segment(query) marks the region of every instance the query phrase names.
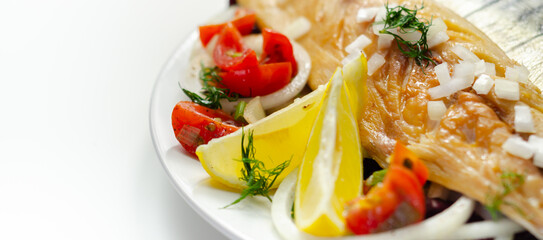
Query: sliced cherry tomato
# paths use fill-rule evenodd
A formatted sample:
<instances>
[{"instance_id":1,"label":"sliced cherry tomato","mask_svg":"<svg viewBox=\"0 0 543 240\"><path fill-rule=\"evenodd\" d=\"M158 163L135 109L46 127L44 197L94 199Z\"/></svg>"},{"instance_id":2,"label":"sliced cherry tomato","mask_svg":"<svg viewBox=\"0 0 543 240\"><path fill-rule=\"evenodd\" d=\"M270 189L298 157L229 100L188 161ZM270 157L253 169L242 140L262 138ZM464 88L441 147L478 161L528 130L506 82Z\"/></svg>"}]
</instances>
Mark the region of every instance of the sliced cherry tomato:
<instances>
[{"instance_id":1,"label":"sliced cherry tomato","mask_svg":"<svg viewBox=\"0 0 543 240\"><path fill-rule=\"evenodd\" d=\"M401 165L413 171L419 180L420 184L424 184L428 178L429 173L427 169L420 159L412 152L407 149L403 144L397 143L393 154L391 157L391 165Z\"/></svg>"},{"instance_id":2,"label":"sliced cherry tomato","mask_svg":"<svg viewBox=\"0 0 543 240\"><path fill-rule=\"evenodd\" d=\"M238 93L245 97L260 96L269 94L282 88L290 82L292 73L291 64L287 62L276 63L261 65L257 67L219 73L222 78L221 84L222 84L233 92Z\"/></svg>"},{"instance_id":3,"label":"sliced cherry tomato","mask_svg":"<svg viewBox=\"0 0 543 240\"><path fill-rule=\"evenodd\" d=\"M265 64L269 63L290 62L292 65L292 78L297 74L297 63L294 57L292 44L288 38L284 35L280 33L274 31L270 29L265 29L262 31L263 41L263 52L261 58L261 63Z\"/></svg>"},{"instance_id":4,"label":"sliced cherry tomato","mask_svg":"<svg viewBox=\"0 0 543 240\"><path fill-rule=\"evenodd\" d=\"M354 199L347 204L346 224L353 233L358 234L365 234L385 231L422 221L425 215L425 201L422 188L425 181L420 180L427 177L427 170L423 163L412 153L404 146L398 141L394 154L393 159L382 184L378 185L370 190L367 195Z\"/></svg>"},{"instance_id":5,"label":"sliced cherry tomato","mask_svg":"<svg viewBox=\"0 0 543 240\"><path fill-rule=\"evenodd\" d=\"M397 193L388 185L382 185L384 186L374 188L365 196L357 198L348 203L347 208L346 222L349 229L356 234L366 234L374 232L379 228L379 225L386 221L394 212L396 208L400 203L400 199Z\"/></svg>"},{"instance_id":6,"label":"sliced cherry tomato","mask_svg":"<svg viewBox=\"0 0 543 240\"><path fill-rule=\"evenodd\" d=\"M235 15L235 19L230 22L238 29L238 31L243 35L250 34L255 24L256 16L254 12L246 9L238 9ZM200 39L204 48L208 44L211 39L217 34L219 34L224 26L226 26L226 22L221 24L208 25L199 27Z\"/></svg>"},{"instance_id":7,"label":"sliced cherry tomato","mask_svg":"<svg viewBox=\"0 0 543 240\"><path fill-rule=\"evenodd\" d=\"M186 151L195 156L195 151L198 146L207 143L212 139L224 136L237 130L241 124L237 122L229 115L220 110L210 109L192 102L186 101L182 101L177 103L172 112L172 124L176 138L179 141Z\"/></svg>"},{"instance_id":8,"label":"sliced cherry tomato","mask_svg":"<svg viewBox=\"0 0 543 240\"><path fill-rule=\"evenodd\" d=\"M221 31L217 44L213 52L213 57L215 62L217 66L223 70L234 70L245 69L254 67L258 66L258 62L255 51L244 47L242 41L242 37L240 33L231 23L227 23L225 27Z\"/></svg>"}]
</instances>

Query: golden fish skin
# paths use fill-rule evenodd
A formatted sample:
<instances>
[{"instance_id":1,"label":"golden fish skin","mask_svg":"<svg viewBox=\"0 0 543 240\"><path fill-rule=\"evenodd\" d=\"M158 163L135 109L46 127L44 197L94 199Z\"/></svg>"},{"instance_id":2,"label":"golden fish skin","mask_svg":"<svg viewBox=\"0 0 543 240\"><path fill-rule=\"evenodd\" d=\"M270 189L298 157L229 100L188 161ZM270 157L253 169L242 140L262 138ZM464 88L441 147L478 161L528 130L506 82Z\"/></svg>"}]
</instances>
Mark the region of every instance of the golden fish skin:
<instances>
[{"instance_id":1,"label":"golden fish skin","mask_svg":"<svg viewBox=\"0 0 543 240\"><path fill-rule=\"evenodd\" d=\"M458 92L444 101L449 110L439 123L428 121L427 102L431 100L427 90L439 85L431 64L424 71L410 59L406 57L395 47L377 51L377 37L371 33L371 23L356 23L355 16L360 7L379 7L384 5L384 1L358 0L315 0L311 1L267 0L238 0L239 5L256 10L259 25L281 31L296 18L303 16L312 23L311 31L296 41L302 44L311 55L313 69L308 83L314 89L328 80L345 55L344 48L362 33L374 40L372 45L364 49L368 57L377 52L386 56L386 64L368 79L368 91L369 103L362 109L360 119L360 133L362 144L369 154L383 166L387 166L386 157L390 155L397 139L408 144L410 148L422 158L430 170L430 180L462 193L485 204L490 204L491 196L503 190L500 174L514 172L524 176L525 182L522 186L506 196L503 200L509 203L500 205L500 210L507 216L521 224L539 238L543 238L543 177L540 170L529 161L507 154L501 146L507 138L515 133L513 127L515 102L498 99L493 91L487 95L477 95L470 89ZM474 52L480 59L496 64L496 75L504 77L506 67L517 65L490 38L466 20L438 3L426 0L418 16L426 19L441 18L447 23L450 40L432 49L436 61L454 64L460 60L450 49L459 44ZM537 135L543 138L543 99L540 91L533 83L521 83L520 101L531 108ZM388 1L413 8L420 5L420 0Z\"/></svg>"}]
</instances>

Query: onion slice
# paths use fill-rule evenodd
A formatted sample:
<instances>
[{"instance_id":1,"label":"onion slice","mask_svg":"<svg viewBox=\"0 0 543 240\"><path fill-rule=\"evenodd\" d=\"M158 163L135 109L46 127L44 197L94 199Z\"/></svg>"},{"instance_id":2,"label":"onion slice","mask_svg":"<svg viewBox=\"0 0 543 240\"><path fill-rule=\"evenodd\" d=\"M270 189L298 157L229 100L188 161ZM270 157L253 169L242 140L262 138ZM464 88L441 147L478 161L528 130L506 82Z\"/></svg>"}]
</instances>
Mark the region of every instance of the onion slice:
<instances>
[{"instance_id":1,"label":"onion slice","mask_svg":"<svg viewBox=\"0 0 543 240\"><path fill-rule=\"evenodd\" d=\"M502 236L507 236L524 230L524 228L518 224L506 218L495 221L492 220L470 223L462 226L449 236L448 235L447 239L479 239L494 238Z\"/></svg>"},{"instance_id":2,"label":"onion slice","mask_svg":"<svg viewBox=\"0 0 543 240\"><path fill-rule=\"evenodd\" d=\"M329 240L337 239L352 240L377 240L400 239L431 239L442 238L452 233L463 225L469 218L475 206L475 202L469 198L461 197L452 205L442 212L419 223L385 232L374 234L351 236L345 236L341 238L319 237L310 235L298 230L291 217L291 210L293 202L298 171L295 170L286 177L280 185L276 192L273 200L271 209L272 221L279 234L285 239L297 240L302 239Z\"/></svg>"}]
</instances>

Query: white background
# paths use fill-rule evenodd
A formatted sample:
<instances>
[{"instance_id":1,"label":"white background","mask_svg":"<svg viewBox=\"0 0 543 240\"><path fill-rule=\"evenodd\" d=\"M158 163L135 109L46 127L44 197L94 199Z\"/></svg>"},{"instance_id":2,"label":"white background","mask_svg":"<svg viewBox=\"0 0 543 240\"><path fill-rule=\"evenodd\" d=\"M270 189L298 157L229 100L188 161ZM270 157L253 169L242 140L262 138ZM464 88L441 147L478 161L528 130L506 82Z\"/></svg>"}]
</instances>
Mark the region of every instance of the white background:
<instances>
[{"instance_id":1,"label":"white background","mask_svg":"<svg viewBox=\"0 0 543 240\"><path fill-rule=\"evenodd\" d=\"M49 0L0 0L0 239L221 239L225 238L194 212L174 190L154 151L148 127L149 100L154 82L165 62L186 35L198 25L227 6L227 0Z\"/></svg>"}]
</instances>

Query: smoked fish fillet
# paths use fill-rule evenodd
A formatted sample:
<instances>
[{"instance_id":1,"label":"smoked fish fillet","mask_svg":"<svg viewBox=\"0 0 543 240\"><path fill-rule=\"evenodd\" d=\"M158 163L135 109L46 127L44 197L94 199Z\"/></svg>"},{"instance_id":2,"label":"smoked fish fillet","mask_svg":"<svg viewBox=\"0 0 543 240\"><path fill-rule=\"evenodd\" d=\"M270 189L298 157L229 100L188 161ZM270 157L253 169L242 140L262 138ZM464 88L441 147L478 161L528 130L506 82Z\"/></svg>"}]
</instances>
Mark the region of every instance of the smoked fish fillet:
<instances>
[{"instance_id":1,"label":"smoked fish fillet","mask_svg":"<svg viewBox=\"0 0 543 240\"><path fill-rule=\"evenodd\" d=\"M356 13L362 7L382 7L386 2L375 0L237 0L240 5L256 11L258 24L262 27L268 27L281 31L299 17L306 17L311 23L311 30L298 40L311 55L312 67L309 84L312 89L326 82L346 55L344 48L362 33L374 41L364 50L368 57L377 52L386 56L386 63L374 74L368 78L368 104L364 106L359 117L361 142L366 151L384 167L388 165L386 159L392 153L396 140L402 141L425 162L430 172L429 179L487 205L491 204L492 197L503 191L501 174L514 173L524 176L524 183L502 199L506 204L500 204L500 211L523 226L539 238L543 238L543 177L540 170L530 161L508 154L501 146L514 133L514 106L521 102L530 106L536 130L535 136L543 137L543 100L540 90L530 82L520 84L520 101L510 101L498 99L492 90L488 95L477 95L470 87L443 100L448 108L444 117L438 123L428 120L427 102L431 100L428 89L439 85L432 64L423 69L401 53L394 43L386 50L377 50L377 37L372 32L371 23L355 23ZM453 46L460 45L470 50L481 59L496 65L496 76L505 76L505 69L519 64L512 60L488 37L470 23L443 6L429 0L424 0L424 7L417 16L424 19L441 18L447 24L449 40L431 49L434 60L439 63L446 62L451 66L460 60L451 50ZM406 0L402 1L389 1L389 4L404 5L412 9L421 5L421 1ZM527 134L519 134L526 138Z\"/></svg>"}]
</instances>

